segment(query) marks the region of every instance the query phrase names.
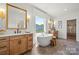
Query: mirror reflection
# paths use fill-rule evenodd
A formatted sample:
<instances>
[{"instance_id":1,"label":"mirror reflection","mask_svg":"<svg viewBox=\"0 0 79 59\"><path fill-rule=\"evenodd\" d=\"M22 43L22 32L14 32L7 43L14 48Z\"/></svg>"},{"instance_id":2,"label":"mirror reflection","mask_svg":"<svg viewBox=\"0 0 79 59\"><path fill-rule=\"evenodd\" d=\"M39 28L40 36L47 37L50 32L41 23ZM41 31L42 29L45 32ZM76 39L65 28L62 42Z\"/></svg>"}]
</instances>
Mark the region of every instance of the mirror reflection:
<instances>
[{"instance_id":1,"label":"mirror reflection","mask_svg":"<svg viewBox=\"0 0 79 59\"><path fill-rule=\"evenodd\" d=\"M7 5L7 19L8 23L7 21L8 27L8 28L12 28L10 29L14 28L18 28L22 29L26 28L26 22L27 18L26 20L27 12L27 11L23 9L16 6L15 6L8 4Z\"/></svg>"}]
</instances>

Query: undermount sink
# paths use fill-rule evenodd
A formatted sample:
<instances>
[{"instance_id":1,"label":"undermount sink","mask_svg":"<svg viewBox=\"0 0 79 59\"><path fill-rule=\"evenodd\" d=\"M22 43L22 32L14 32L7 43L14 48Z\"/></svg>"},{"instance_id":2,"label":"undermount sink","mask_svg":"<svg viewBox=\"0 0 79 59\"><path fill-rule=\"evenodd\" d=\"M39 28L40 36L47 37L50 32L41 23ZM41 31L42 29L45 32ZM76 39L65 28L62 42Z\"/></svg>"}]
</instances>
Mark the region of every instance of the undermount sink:
<instances>
[{"instance_id":1,"label":"undermount sink","mask_svg":"<svg viewBox=\"0 0 79 59\"><path fill-rule=\"evenodd\" d=\"M27 33L31 33L29 32L24 32Z\"/></svg>"}]
</instances>

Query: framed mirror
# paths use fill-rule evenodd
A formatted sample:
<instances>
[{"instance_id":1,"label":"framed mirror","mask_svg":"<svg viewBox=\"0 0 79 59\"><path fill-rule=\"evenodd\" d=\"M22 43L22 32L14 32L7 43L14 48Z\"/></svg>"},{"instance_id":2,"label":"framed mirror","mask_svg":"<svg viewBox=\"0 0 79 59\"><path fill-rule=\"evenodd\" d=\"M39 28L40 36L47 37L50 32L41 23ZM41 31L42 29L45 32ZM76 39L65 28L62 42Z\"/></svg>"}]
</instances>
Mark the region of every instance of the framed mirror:
<instances>
[{"instance_id":1,"label":"framed mirror","mask_svg":"<svg viewBox=\"0 0 79 59\"><path fill-rule=\"evenodd\" d=\"M5 4L0 4L0 32L5 31L6 31L6 13Z\"/></svg>"},{"instance_id":2,"label":"framed mirror","mask_svg":"<svg viewBox=\"0 0 79 59\"><path fill-rule=\"evenodd\" d=\"M7 19L6 17L7 21L7 28L10 29L14 29L18 28L21 29L25 29L27 26L27 20L26 22L27 18L27 11L24 9L18 7L10 4L6 4L6 8L7 12L6 10L7 14Z\"/></svg>"}]
</instances>

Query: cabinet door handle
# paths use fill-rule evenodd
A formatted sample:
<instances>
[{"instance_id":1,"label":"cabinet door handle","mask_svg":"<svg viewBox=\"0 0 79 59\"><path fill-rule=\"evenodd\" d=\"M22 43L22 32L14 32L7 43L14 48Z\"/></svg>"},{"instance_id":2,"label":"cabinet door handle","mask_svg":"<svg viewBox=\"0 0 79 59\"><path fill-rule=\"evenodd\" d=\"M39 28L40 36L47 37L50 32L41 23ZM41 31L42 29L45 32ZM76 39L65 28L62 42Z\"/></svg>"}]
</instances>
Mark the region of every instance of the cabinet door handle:
<instances>
[{"instance_id":1,"label":"cabinet door handle","mask_svg":"<svg viewBox=\"0 0 79 59\"><path fill-rule=\"evenodd\" d=\"M21 44L21 40L20 41L19 39L18 44Z\"/></svg>"}]
</instances>

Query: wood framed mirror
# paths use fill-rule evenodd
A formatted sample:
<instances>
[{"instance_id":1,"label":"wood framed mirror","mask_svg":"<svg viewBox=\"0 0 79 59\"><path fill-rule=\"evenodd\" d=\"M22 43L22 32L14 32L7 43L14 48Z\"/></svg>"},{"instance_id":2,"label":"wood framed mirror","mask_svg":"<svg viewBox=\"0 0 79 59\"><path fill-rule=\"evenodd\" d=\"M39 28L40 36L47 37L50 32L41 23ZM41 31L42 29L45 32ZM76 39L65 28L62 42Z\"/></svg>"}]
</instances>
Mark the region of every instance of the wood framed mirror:
<instances>
[{"instance_id":1,"label":"wood framed mirror","mask_svg":"<svg viewBox=\"0 0 79 59\"><path fill-rule=\"evenodd\" d=\"M8 30L9 29L17 29L15 28L23 29L27 28L27 10L21 8L7 3L6 6L6 15L7 13L6 18L7 22L6 22Z\"/></svg>"}]
</instances>

